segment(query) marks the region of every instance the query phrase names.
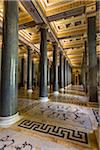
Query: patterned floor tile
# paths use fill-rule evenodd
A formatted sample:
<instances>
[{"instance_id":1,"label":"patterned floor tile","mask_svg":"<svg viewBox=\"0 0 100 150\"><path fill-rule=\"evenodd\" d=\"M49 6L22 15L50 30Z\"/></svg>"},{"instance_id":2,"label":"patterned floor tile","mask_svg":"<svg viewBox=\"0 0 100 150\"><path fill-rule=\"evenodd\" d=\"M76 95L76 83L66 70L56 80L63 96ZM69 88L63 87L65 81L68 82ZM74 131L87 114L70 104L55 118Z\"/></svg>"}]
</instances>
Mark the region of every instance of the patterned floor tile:
<instances>
[{"instance_id":1,"label":"patterned floor tile","mask_svg":"<svg viewBox=\"0 0 100 150\"><path fill-rule=\"evenodd\" d=\"M26 120L22 120L21 123L20 122L18 126L24 128L28 129L32 131L35 131L46 134L47 135L53 136L57 138L57 137L62 139L67 140L74 142L77 142L81 144L87 144L85 145L89 144L88 139L88 134L87 132L83 132L81 131L68 128L64 128L60 126L57 126L45 123L33 121L25 119Z\"/></svg>"},{"instance_id":2,"label":"patterned floor tile","mask_svg":"<svg viewBox=\"0 0 100 150\"><path fill-rule=\"evenodd\" d=\"M30 109L32 109L40 103L37 101L35 101L27 99L18 99L18 112L21 114L26 112Z\"/></svg>"},{"instance_id":3,"label":"patterned floor tile","mask_svg":"<svg viewBox=\"0 0 100 150\"><path fill-rule=\"evenodd\" d=\"M100 125L100 116L99 109L97 108L92 108L93 113L98 124L99 127Z\"/></svg>"},{"instance_id":4,"label":"patterned floor tile","mask_svg":"<svg viewBox=\"0 0 100 150\"><path fill-rule=\"evenodd\" d=\"M0 132L0 150L62 150L60 149L65 150L79 150L76 148L69 148L71 147L66 148L64 145L55 143L53 142L42 140L38 138L29 136L28 134L28 136L23 133L23 134L10 129L5 129L5 130Z\"/></svg>"},{"instance_id":5,"label":"patterned floor tile","mask_svg":"<svg viewBox=\"0 0 100 150\"><path fill-rule=\"evenodd\" d=\"M86 105L88 101L88 97L87 96L83 96L68 94L62 94L60 93L59 95L55 96L52 94L51 93L49 97L50 101L52 101L56 102L54 101L59 102L69 103L81 105L87 106Z\"/></svg>"},{"instance_id":6,"label":"patterned floor tile","mask_svg":"<svg viewBox=\"0 0 100 150\"><path fill-rule=\"evenodd\" d=\"M27 90L22 89L19 91L18 110L23 117L23 119L18 122L10 128L8 129L0 129L0 150L93 150L97 150L97 146L96 139L93 131L90 139L90 131L92 131L97 128L97 126L100 122L99 110L95 107L97 107L97 103L92 103L92 104L88 102L88 98L85 94L83 87L84 86L73 86L71 85L66 88L65 93L61 93L57 96L55 96L51 94L49 94L49 98L50 102L45 103L39 102L39 90L38 88L34 90L32 94L28 94ZM89 107L78 106L80 105L88 106Z\"/></svg>"},{"instance_id":7,"label":"patterned floor tile","mask_svg":"<svg viewBox=\"0 0 100 150\"><path fill-rule=\"evenodd\" d=\"M41 103L34 108L35 109L30 109L25 115L29 116L33 118L35 118L39 120L42 120L50 122L54 122L54 123L56 122L60 124L68 125L73 126L77 128L78 127L87 129L91 129L92 127L92 125L90 117L88 113L88 108L83 108L75 105L59 103L51 102L47 102L49 103Z\"/></svg>"}]
</instances>

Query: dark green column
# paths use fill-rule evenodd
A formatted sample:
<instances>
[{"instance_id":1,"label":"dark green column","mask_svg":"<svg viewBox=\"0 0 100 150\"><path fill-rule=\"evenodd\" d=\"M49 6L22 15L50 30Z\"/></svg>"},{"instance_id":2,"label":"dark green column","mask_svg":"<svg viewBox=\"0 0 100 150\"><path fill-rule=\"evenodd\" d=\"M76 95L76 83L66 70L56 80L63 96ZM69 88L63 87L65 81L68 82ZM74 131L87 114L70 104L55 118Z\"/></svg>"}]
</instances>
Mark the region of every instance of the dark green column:
<instances>
[{"instance_id":1,"label":"dark green column","mask_svg":"<svg viewBox=\"0 0 100 150\"><path fill-rule=\"evenodd\" d=\"M27 59L27 88L28 92L32 92L32 62L31 55L31 51L30 47L27 47L28 54Z\"/></svg>"},{"instance_id":2,"label":"dark green column","mask_svg":"<svg viewBox=\"0 0 100 150\"><path fill-rule=\"evenodd\" d=\"M23 57L21 60L21 86L24 87L24 63L25 61Z\"/></svg>"},{"instance_id":3,"label":"dark green column","mask_svg":"<svg viewBox=\"0 0 100 150\"><path fill-rule=\"evenodd\" d=\"M88 68L87 63L87 41L85 41L85 55L84 53L85 63L84 61L85 65L85 92L87 93L88 92L87 83L88 70L87 66Z\"/></svg>"},{"instance_id":4,"label":"dark green column","mask_svg":"<svg viewBox=\"0 0 100 150\"><path fill-rule=\"evenodd\" d=\"M57 44L55 43L53 43L53 90L54 94L58 94L59 93L58 90L58 70L57 57Z\"/></svg>"},{"instance_id":5,"label":"dark green column","mask_svg":"<svg viewBox=\"0 0 100 150\"><path fill-rule=\"evenodd\" d=\"M68 81L68 86L69 84L69 62L68 65L68 79L67 77Z\"/></svg>"},{"instance_id":6,"label":"dark green column","mask_svg":"<svg viewBox=\"0 0 100 150\"><path fill-rule=\"evenodd\" d=\"M68 86L67 85L67 62L65 57L64 59L64 87Z\"/></svg>"},{"instance_id":7,"label":"dark green column","mask_svg":"<svg viewBox=\"0 0 100 150\"><path fill-rule=\"evenodd\" d=\"M48 58L47 70L47 83L49 89L50 87L49 88L50 85L50 67L49 60Z\"/></svg>"},{"instance_id":8,"label":"dark green column","mask_svg":"<svg viewBox=\"0 0 100 150\"><path fill-rule=\"evenodd\" d=\"M48 100L48 96L47 83L47 29L44 25L43 27L41 27L40 33L41 31L41 36L40 51L40 90L39 97L40 95L40 100L47 101Z\"/></svg>"},{"instance_id":9,"label":"dark green column","mask_svg":"<svg viewBox=\"0 0 100 150\"><path fill-rule=\"evenodd\" d=\"M64 91L64 61L63 54L64 53L60 52L60 90L63 91Z\"/></svg>"},{"instance_id":10,"label":"dark green column","mask_svg":"<svg viewBox=\"0 0 100 150\"><path fill-rule=\"evenodd\" d=\"M66 80L67 80L66 83L66 87L68 84L68 60L66 60L66 77L67 75Z\"/></svg>"},{"instance_id":11,"label":"dark green column","mask_svg":"<svg viewBox=\"0 0 100 150\"><path fill-rule=\"evenodd\" d=\"M18 90L17 92L18 86L17 87L18 69L18 6L17 1L4 1L4 12L3 29L3 41L2 60L1 71L2 69L1 76L1 85L0 102L0 117L2 117L12 116L16 114L17 114L17 96ZM0 119L0 123L2 122L1 118Z\"/></svg>"},{"instance_id":12,"label":"dark green column","mask_svg":"<svg viewBox=\"0 0 100 150\"><path fill-rule=\"evenodd\" d=\"M50 89L51 93L53 90L52 86L53 88L53 64L51 64L50 69Z\"/></svg>"},{"instance_id":13,"label":"dark green column","mask_svg":"<svg viewBox=\"0 0 100 150\"><path fill-rule=\"evenodd\" d=\"M69 82L71 85L71 67L69 63Z\"/></svg>"},{"instance_id":14,"label":"dark green column","mask_svg":"<svg viewBox=\"0 0 100 150\"><path fill-rule=\"evenodd\" d=\"M93 17L89 17L88 20L88 47L89 63L89 101L92 102L96 102L98 101L97 90L97 64L96 49L96 18L94 15Z\"/></svg>"},{"instance_id":15,"label":"dark green column","mask_svg":"<svg viewBox=\"0 0 100 150\"><path fill-rule=\"evenodd\" d=\"M71 84L71 68L68 62L68 84Z\"/></svg>"},{"instance_id":16,"label":"dark green column","mask_svg":"<svg viewBox=\"0 0 100 150\"><path fill-rule=\"evenodd\" d=\"M34 87L34 60L32 60L32 87Z\"/></svg>"}]
</instances>

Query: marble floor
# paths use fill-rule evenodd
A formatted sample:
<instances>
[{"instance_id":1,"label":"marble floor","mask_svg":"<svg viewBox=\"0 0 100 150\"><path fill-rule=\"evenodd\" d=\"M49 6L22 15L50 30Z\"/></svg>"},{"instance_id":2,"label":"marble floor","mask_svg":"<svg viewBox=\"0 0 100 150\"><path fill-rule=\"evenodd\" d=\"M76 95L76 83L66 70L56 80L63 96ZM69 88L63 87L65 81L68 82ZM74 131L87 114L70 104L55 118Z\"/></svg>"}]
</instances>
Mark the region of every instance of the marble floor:
<instances>
[{"instance_id":1,"label":"marble floor","mask_svg":"<svg viewBox=\"0 0 100 150\"><path fill-rule=\"evenodd\" d=\"M34 136L30 135L27 133L23 133L23 131L19 130L20 131L13 129L5 129L7 130L2 130L0 133L0 150L52 150L54 149L59 150L64 149L62 150L67 150L65 146L64 145L49 141L43 140L40 138L38 138ZM68 150L71 150L70 146L69 148L68 146ZM77 150L75 147L74 150ZM51 146L52 144L52 148Z\"/></svg>"},{"instance_id":2,"label":"marble floor","mask_svg":"<svg viewBox=\"0 0 100 150\"><path fill-rule=\"evenodd\" d=\"M34 89L32 93L28 93L26 89L22 88L18 91L18 98L23 98L27 99L38 100L39 98L39 88L38 87Z\"/></svg>"},{"instance_id":3,"label":"marble floor","mask_svg":"<svg viewBox=\"0 0 100 150\"><path fill-rule=\"evenodd\" d=\"M18 110L21 117L21 119L17 122L11 126L6 128L0 128L0 150L62 150L99 150L98 146L97 139L95 132L99 127L100 126L100 122L99 109L97 104L93 105L89 104L87 106L88 100L88 96L84 94L85 95L79 94L73 94L65 91L65 93L61 93L57 96L52 95L54 94L49 94L49 101L45 103L38 100L39 98L38 89L36 89L31 95L26 92L25 90L19 91L18 106ZM74 91L79 91L80 93L84 93L84 90L82 86L69 86L68 88Z\"/></svg>"},{"instance_id":4,"label":"marble floor","mask_svg":"<svg viewBox=\"0 0 100 150\"><path fill-rule=\"evenodd\" d=\"M84 90L83 86L77 85L69 85L71 86L67 86L65 92L66 93L77 95L84 96L87 94L84 92Z\"/></svg>"}]
</instances>

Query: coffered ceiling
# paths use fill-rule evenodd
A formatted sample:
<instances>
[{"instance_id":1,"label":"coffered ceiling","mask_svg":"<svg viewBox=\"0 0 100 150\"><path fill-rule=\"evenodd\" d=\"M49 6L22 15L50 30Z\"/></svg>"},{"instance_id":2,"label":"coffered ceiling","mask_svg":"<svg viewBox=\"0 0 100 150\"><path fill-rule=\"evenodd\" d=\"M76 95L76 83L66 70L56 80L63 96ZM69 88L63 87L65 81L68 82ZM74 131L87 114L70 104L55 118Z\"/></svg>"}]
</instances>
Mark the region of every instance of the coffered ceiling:
<instances>
[{"instance_id":1,"label":"coffered ceiling","mask_svg":"<svg viewBox=\"0 0 100 150\"><path fill-rule=\"evenodd\" d=\"M53 53L52 54L53 50L52 42L57 42L58 44L58 60L59 58L59 50L62 50L66 58L72 66L73 67L81 67L83 59L83 55L85 47L84 46L85 40L87 40L87 17L96 15L96 19L97 39L97 55L100 56L100 32L99 34L100 27L100 23L99 19L100 11L98 5L97 6L97 12L96 9L96 0L27 0L18 0L19 10L19 55L25 55L27 53L26 46L27 45L29 45L32 49L32 51L37 51L37 53L33 53L31 57L35 57L37 61L39 60L40 42L40 27L43 23L47 24L48 28L48 43L47 41L48 58L51 62L52 61ZM1 0L0 3L0 26L2 29L3 13L3 0ZM2 32L1 35L2 37Z\"/></svg>"}]
</instances>

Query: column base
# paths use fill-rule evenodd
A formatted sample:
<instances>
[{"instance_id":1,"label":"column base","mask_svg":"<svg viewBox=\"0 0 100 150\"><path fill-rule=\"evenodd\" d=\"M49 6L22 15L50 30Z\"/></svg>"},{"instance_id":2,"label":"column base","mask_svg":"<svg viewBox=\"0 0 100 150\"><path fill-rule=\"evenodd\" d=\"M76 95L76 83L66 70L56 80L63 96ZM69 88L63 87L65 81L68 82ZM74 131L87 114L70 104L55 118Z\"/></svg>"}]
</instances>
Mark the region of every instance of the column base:
<instances>
[{"instance_id":1,"label":"column base","mask_svg":"<svg viewBox=\"0 0 100 150\"><path fill-rule=\"evenodd\" d=\"M69 88L67 87L69 86L65 86L65 89Z\"/></svg>"},{"instance_id":2,"label":"column base","mask_svg":"<svg viewBox=\"0 0 100 150\"><path fill-rule=\"evenodd\" d=\"M40 101L42 102L46 102L49 101L48 97L40 97Z\"/></svg>"},{"instance_id":3,"label":"column base","mask_svg":"<svg viewBox=\"0 0 100 150\"><path fill-rule=\"evenodd\" d=\"M61 92L65 92L63 91L66 89L62 88L60 90Z\"/></svg>"},{"instance_id":4,"label":"column base","mask_svg":"<svg viewBox=\"0 0 100 150\"><path fill-rule=\"evenodd\" d=\"M48 89L50 89L50 85L48 85Z\"/></svg>"},{"instance_id":5,"label":"column base","mask_svg":"<svg viewBox=\"0 0 100 150\"><path fill-rule=\"evenodd\" d=\"M17 114L11 116L5 117L0 117L0 127L5 128L3 127L7 127L15 123L20 120L20 118L19 113L15 113Z\"/></svg>"},{"instance_id":6,"label":"column base","mask_svg":"<svg viewBox=\"0 0 100 150\"><path fill-rule=\"evenodd\" d=\"M53 93L55 96L59 95L59 92L58 91L54 91Z\"/></svg>"},{"instance_id":7,"label":"column base","mask_svg":"<svg viewBox=\"0 0 100 150\"><path fill-rule=\"evenodd\" d=\"M27 91L28 93L32 93L34 91L32 89L28 89Z\"/></svg>"},{"instance_id":8,"label":"column base","mask_svg":"<svg viewBox=\"0 0 100 150\"><path fill-rule=\"evenodd\" d=\"M71 87L72 85L73 84L68 84L68 87Z\"/></svg>"}]
</instances>

